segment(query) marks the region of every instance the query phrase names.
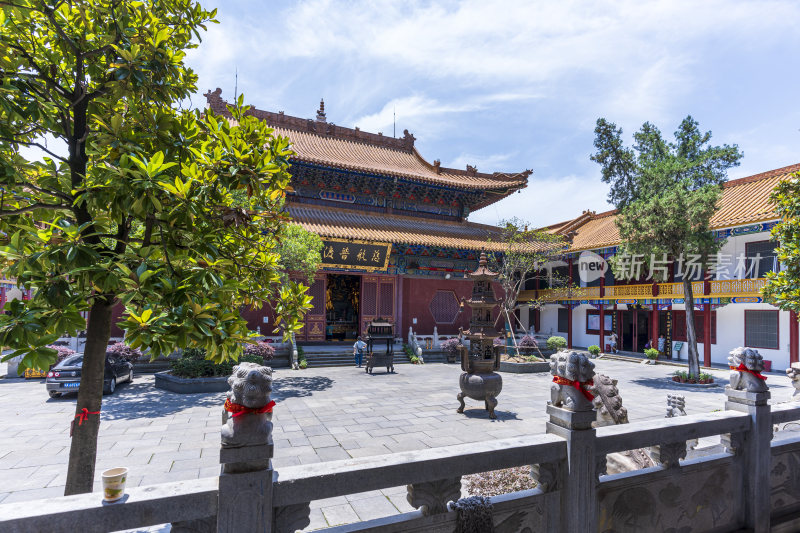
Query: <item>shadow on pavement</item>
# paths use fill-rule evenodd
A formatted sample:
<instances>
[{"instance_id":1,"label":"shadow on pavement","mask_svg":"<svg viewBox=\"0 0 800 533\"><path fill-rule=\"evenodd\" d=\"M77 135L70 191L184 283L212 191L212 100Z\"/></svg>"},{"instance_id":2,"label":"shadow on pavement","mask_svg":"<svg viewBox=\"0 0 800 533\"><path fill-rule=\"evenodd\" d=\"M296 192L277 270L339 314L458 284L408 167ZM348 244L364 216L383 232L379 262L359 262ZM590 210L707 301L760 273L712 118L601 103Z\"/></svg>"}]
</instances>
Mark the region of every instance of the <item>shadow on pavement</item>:
<instances>
[{"instance_id":1,"label":"shadow on pavement","mask_svg":"<svg viewBox=\"0 0 800 533\"><path fill-rule=\"evenodd\" d=\"M323 376L312 376L308 377L282 377L273 381L273 388L272 397L275 399L283 399L293 397L305 397L313 395L314 392L319 392L331 388L334 382L331 378Z\"/></svg>"}]
</instances>

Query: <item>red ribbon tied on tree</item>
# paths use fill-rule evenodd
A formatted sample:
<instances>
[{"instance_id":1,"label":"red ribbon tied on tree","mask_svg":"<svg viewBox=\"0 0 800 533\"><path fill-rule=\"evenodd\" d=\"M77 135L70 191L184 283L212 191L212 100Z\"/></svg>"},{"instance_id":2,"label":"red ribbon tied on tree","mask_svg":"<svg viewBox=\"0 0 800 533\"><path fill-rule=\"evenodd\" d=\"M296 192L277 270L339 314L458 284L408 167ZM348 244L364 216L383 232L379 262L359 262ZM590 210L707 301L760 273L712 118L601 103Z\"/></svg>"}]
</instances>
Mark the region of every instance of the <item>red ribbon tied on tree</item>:
<instances>
[{"instance_id":1,"label":"red ribbon tied on tree","mask_svg":"<svg viewBox=\"0 0 800 533\"><path fill-rule=\"evenodd\" d=\"M566 378L560 376L556 376L553 378L553 382L560 385L564 385L571 386L575 388L582 393L585 398L589 401L593 401L594 397L592 393L585 389L584 386L589 386L593 385L593 379L586 382L580 382L576 380L570 380Z\"/></svg>"},{"instance_id":2,"label":"red ribbon tied on tree","mask_svg":"<svg viewBox=\"0 0 800 533\"><path fill-rule=\"evenodd\" d=\"M255 414L272 413L272 410L275 405L275 401L271 401L261 408L250 408L240 404L233 403L227 398L224 405L225 410L231 413L233 418L241 416L245 414Z\"/></svg>"},{"instance_id":3,"label":"red ribbon tied on tree","mask_svg":"<svg viewBox=\"0 0 800 533\"><path fill-rule=\"evenodd\" d=\"M749 373L760 379L766 381L767 377L758 372L748 369L744 363L740 363L739 367L730 366L731 370L739 371Z\"/></svg>"},{"instance_id":4,"label":"red ribbon tied on tree","mask_svg":"<svg viewBox=\"0 0 800 533\"><path fill-rule=\"evenodd\" d=\"M75 415L75 418L78 418L79 422L79 426L82 425L83 421L87 421L88 419L88 415L100 414L100 411L93 412L89 412L87 408L83 408L80 413Z\"/></svg>"}]
</instances>

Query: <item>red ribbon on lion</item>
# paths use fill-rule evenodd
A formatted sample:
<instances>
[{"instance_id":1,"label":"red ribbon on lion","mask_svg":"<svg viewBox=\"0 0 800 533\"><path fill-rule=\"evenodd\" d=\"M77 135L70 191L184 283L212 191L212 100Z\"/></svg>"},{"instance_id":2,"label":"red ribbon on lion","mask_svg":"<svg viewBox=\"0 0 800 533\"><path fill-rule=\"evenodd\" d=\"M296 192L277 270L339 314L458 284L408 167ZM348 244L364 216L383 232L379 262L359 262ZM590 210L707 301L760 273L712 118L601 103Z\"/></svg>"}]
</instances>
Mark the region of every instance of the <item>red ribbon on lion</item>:
<instances>
[{"instance_id":1,"label":"red ribbon on lion","mask_svg":"<svg viewBox=\"0 0 800 533\"><path fill-rule=\"evenodd\" d=\"M570 380L566 378L559 376L555 376L552 381L557 384L562 385L572 386L582 393L585 398L589 401L593 401L594 397L592 393L582 387L585 385L589 386L593 385L593 379L586 382L580 382L576 380Z\"/></svg>"},{"instance_id":2,"label":"red ribbon on lion","mask_svg":"<svg viewBox=\"0 0 800 533\"><path fill-rule=\"evenodd\" d=\"M768 378L760 373L761 372L756 372L748 369L744 363L740 363L739 367L730 366L730 369L733 370L749 373L762 380L766 380Z\"/></svg>"},{"instance_id":3,"label":"red ribbon on lion","mask_svg":"<svg viewBox=\"0 0 800 533\"><path fill-rule=\"evenodd\" d=\"M272 413L272 410L275 405L275 401L271 401L266 405L260 408L249 408L240 404L233 403L227 398L224 405L225 410L231 413L233 418L239 417L245 414L255 414Z\"/></svg>"}]
</instances>

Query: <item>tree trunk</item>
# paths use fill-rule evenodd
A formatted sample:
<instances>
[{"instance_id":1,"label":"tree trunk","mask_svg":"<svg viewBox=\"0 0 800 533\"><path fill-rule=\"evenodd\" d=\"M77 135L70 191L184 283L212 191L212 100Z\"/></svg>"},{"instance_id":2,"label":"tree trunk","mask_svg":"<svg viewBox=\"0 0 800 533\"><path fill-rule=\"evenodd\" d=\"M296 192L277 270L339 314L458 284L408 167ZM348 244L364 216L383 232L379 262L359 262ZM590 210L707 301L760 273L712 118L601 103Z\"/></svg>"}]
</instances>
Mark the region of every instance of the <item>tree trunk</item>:
<instances>
[{"instance_id":1,"label":"tree trunk","mask_svg":"<svg viewBox=\"0 0 800 533\"><path fill-rule=\"evenodd\" d=\"M101 409L104 381L105 356L109 339L112 313L112 299L98 296L93 302L89 314L80 384L75 414L72 424L72 436L65 491L66 495L92 492L93 486L100 414L88 414L81 424L79 418L84 408L90 413L99 413Z\"/></svg>"},{"instance_id":2,"label":"tree trunk","mask_svg":"<svg viewBox=\"0 0 800 533\"><path fill-rule=\"evenodd\" d=\"M691 281L684 278L682 282L683 284L685 298L687 343L688 371L691 376L699 377L699 366L699 355L697 345L697 341L695 329L694 312L694 301Z\"/></svg>"},{"instance_id":3,"label":"tree trunk","mask_svg":"<svg viewBox=\"0 0 800 533\"><path fill-rule=\"evenodd\" d=\"M506 320L509 327L509 330L515 350L516 357L520 357L520 354L518 344L517 344L514 332L514 324L511 320L510 315L507 309L503 309L506 316Z\"/></svg>"}]
</instances>

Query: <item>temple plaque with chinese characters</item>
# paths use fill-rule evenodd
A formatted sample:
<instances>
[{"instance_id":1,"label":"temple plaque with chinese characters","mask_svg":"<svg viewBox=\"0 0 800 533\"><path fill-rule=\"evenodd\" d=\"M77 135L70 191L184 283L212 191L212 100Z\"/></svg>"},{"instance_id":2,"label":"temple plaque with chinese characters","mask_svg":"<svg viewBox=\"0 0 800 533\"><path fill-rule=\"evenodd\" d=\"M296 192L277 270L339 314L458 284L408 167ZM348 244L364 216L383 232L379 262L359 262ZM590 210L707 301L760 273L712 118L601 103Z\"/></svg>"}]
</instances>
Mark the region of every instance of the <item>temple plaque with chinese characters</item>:
<instances>
[{"instance_id":1,"label":"temple plaque with chinese characters","mask_svg":"<svg viewBox=\"0 0 800 533\"><path fill-rule=\"evenodd\" d=\"M391 248L391 243L380 243L356 240L332 239L324 239L322 254L322 267L356 269L371 271L387 269Z\"/></svg>"}]
</instances>

